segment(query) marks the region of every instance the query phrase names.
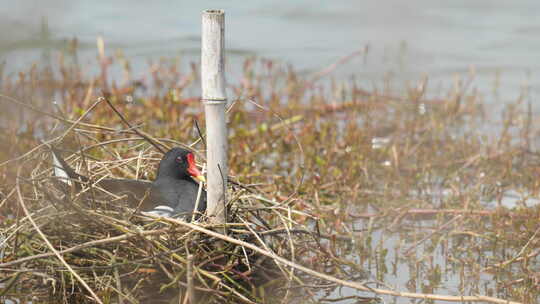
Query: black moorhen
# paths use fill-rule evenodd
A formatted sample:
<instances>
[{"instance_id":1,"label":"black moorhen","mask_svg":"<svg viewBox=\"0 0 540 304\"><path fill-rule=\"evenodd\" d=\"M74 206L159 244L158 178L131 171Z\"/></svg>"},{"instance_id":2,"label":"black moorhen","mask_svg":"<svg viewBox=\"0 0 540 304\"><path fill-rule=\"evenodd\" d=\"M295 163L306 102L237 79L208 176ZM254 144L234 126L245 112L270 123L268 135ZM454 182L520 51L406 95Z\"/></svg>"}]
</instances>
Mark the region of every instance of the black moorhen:
<instances>
[{"instance_id":1,"label":"black moorhen","mask_svg":"<svg viewBox=\"0 0 540 304\"><path fill-rule=\"evenodd\" d=\"M125 179L101 179L96 185L111 193L121 196L125 195L129 206L138 206L142 199L141 209L157 215L170 217L180 215L191 215L195 207L199 185L191 178L204 181L204 177L196 167L194 153L182 148L173 148L166 153L160 162L155 182ZM52 148L54 171L56 176L61 178L70 185L72 180L80 182L75 184L77 191L82 188L80 183L90 181L87 177L77 174L65 161L56 150ZM203 189L197 211L203 213L206 209L206 193Z\"/></svg>"}]
</instances>

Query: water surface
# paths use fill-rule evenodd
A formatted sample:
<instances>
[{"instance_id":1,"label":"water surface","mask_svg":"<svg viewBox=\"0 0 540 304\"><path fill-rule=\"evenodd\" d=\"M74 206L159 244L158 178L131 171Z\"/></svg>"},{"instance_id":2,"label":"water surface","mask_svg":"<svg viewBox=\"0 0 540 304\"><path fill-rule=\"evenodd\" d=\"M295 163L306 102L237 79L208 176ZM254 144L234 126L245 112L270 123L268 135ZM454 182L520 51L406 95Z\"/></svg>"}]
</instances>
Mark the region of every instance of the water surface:
<instances>
[{"instance_id":1,"label":"water surface","mask_svg":"<svg viewBox=\"0 0 540 304\"><path fill-rule=\"evenodd\" d=\"M536 17L540 9L540 2L534 0L512 1L493 0L465 1L437 1L419 0L406 2L394 0L384 2L343 0L325 1L244 1L240 0L220 1L203 0L193 1L164 0L155 2L126 0L111 1L51 0L45 2L36 0L19 0L0 7L0 26L5 30L0 33L0 58L9 62L8 69L14 71L40 59L44 48L60 49L63 41L77 36L82 47L82 57L89 63L96 58L95 40L99 34L105 38L109 52L120 49L127 54L135 70L143 74L149 59L182 56L188 60L198 60L200 40L200 13L209 7L226 9L227 43L230 64L239 65L234 57L242 58L253 54L291 63L296 67L307 72L314 72L357 50L369 47L368 55L355 58L334 72L335 77L344 78L354 73L367 87L380 85L384 79L393 78L398 86L405 83L413 85L426 75L430 78L430 88L434 91L451 87L457 76L464 77L472 70L477 74L474 85L496 102L513 100L527 89L532 99L540 92L539 74L540 70L540 20ZM41 23L44 16L49 26L50 40L44 43L41 33Z\"/></svg>"}]
</instances>

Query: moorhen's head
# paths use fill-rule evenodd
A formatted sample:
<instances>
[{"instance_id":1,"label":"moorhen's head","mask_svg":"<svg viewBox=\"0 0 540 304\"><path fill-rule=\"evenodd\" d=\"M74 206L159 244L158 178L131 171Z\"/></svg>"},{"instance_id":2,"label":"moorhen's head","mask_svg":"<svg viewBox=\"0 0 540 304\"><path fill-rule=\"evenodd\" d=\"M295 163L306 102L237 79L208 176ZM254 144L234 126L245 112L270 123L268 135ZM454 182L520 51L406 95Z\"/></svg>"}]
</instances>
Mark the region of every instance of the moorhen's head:
<instances>
[{"instance_id":1,"label":"moorhen's head","mask_svg":"<svg viewBox=\"0 0 540 304\"><path fill-rule=\"evenodd\" d=\"M165 154L159 164L157 178L166 177L180 179L190 179L190 177L200 181L205 181L204 177L201 173L196 166L195 159L193 152L182 148L177 147L170 150Z\"/></svg>"}]
</instances>

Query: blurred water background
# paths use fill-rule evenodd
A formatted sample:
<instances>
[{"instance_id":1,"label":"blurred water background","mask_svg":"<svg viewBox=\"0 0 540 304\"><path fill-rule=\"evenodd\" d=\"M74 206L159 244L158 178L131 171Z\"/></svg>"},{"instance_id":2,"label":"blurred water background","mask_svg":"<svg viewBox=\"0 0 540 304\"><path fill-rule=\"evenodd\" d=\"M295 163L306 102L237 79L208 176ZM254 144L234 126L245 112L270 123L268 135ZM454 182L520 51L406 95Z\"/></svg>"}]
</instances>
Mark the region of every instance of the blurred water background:
<instances>
[{"instance_id":1,"label":"blurred water background","mask_svg":"<svg viewBox=\"0 0 540 304\"><path fill-rule=\"evenodd\" d=\"M241 0L221 1L202 0L198 1L165 0L152 2L135 0L104 1L58 0L19 0L0 7L0 59L7 63L7 71L16 72L32 63L43 61L43 54L50 54L53 66L57 50L64 50L69 40L78 38L80 63L95 64L97 36L103 35L109 55L120 49L130 61L135 75L146 73L149 61L161 58L182 58L183 62L198 61L200 49L200 16L202 9L221 8L226 10L227 25L226 34L229 65L237 66L246 56L256 55L290 63L304 73L314 73L354 51L367 50L367 54L354 58L334 71L333 77L344 79L353 74L367 86L380 86L383 81L391 80L398 88L416 83L428 75L430 92L437 94L455 85L457 78L466 79L473 71L475 78L472 88L477 88L496 104L514 100L521 94L535 99L540 93L540 39L540 20L537 15L540 10L540 2L535 0L509 1L495 0L417 1L353 1L349 0L317 1L308 0L294 1L245 1ZM47 24L47 32L43 33L43 23Z\"/></svg>"}]
</instances>

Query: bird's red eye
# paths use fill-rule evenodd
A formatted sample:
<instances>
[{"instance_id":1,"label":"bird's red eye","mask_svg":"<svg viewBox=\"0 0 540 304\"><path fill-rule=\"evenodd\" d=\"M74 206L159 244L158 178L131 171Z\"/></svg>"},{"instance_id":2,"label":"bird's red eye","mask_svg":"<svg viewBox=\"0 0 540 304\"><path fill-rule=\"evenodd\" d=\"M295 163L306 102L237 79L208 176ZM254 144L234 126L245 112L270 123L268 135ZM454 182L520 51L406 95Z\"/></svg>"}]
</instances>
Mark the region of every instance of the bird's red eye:
<instances>
[{"instance_id":1,"label":"bird's red eye","mask_svg":"<svg viewBox=\"0 0 540 304\"><path fill-rule=\"evenodd\" d=\"M183 158L180 156L179 155L176 159L176 162L179 163L183 163Z\"/></svg>"}]
</instances>

